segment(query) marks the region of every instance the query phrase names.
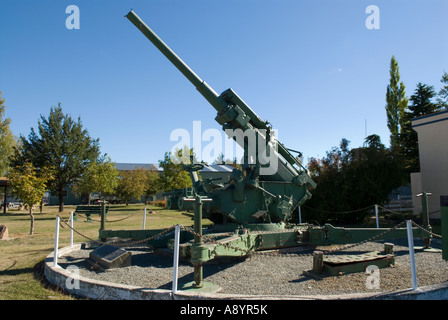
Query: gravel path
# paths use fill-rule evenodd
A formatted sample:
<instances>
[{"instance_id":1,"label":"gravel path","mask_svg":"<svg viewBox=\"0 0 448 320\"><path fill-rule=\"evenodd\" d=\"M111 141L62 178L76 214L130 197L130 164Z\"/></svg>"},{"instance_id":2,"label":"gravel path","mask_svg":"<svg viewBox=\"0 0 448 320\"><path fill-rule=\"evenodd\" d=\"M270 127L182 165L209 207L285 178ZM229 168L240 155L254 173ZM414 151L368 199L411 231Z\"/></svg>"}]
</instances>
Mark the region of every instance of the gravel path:
<instances>
[{"instance_id":1,"label":"gravel path","mask_svg":"<svg viewBox=\"0 0 448 320\"><path fill-rule=\"evenodd\" d=\"M411 288L412 284L408 249L406 240L386 241L394 244L395 266L379 270L379 289L367 289L366 282L369 275L362 272L336 276L325 276L320 279L316 279L308 276L303 273L312 269L313 260L312 256L299 255L303 253L311 253L316 249L299 247L285 253L281 252L275 255L253 255L249 258L228 258L212 261L204 265L203 272L204 280L221 286L222 293L233 294L264 295L331 295L357 293L387 292ZM59 265L65 269L68 265L77 265L80 269L81 276L91 279L150 288L171 289L172 281L172 256L164 254L156 254L146 247L135 247L126 249L132 252L132 265L128 267L98 271L92 270L91 264L87 263L87 259L92 249L85 249L72 252L66 256L59 258ZM441 253L415 252L418 287L436 284L448 281L448 262L443 260ZM384 247L384 242L369 242L341 252L345 254L365 253L372 251L382 251ZM184 283L193 281L193 268L190 263L181 261L179 267L179 288ZM433 248L441 248L441 242L435 238L432 243ZM423 244L415 239L415 247Z\"/></svg>"}]
</instances>

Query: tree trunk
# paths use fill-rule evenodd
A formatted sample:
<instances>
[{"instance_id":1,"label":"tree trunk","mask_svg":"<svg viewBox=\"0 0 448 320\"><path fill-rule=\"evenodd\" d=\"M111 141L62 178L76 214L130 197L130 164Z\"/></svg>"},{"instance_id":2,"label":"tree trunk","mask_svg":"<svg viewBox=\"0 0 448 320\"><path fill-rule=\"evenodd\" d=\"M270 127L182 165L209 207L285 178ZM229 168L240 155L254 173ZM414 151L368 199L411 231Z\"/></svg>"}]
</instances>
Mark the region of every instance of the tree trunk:
<instances>
[{"instance_id":1,"label":"tree trunk","mask_svg":"<svg viewBox=\"0 0 448 320\"><path fill-rule=\"evenodd\" d=\"M32 210L32 206L33 205L29 206L29 212L31 220L30 231L30 235L33 235L34 233L34 216Z\"/></svg>"},{"instance_id":2,"label":"tree trunk","mask_svg":"<svg viewBox=\"0 0 448 320\"><path fill-rule=\"evenodd\" d=\"M58 194L59 200L59 212L63 212L64 208L63 197L64 193L64 189L62 188L61 188L59 190L59 196Z\"/></svg>"}]
</instances>

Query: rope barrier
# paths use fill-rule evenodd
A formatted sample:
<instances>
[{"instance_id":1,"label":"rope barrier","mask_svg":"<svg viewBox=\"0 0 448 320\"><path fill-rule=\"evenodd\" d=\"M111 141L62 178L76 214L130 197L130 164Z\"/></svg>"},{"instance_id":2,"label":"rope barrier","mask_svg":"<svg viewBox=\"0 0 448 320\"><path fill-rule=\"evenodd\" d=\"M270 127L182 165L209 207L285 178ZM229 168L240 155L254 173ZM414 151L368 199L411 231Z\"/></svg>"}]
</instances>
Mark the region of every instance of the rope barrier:
<instances>
[{"instance_id":1,"label":"rope barrier","mask_svg":"<svg viewBox=\"0 0 448 320\"><path fill-rule=\"evenodd\" d=\"M128 241L106 242L93 239L83 234L74 228L73 228L61 217L62 216L56 215L60 217L60 224L63 223L79 235L87 239L92 242L100 244L109 244L117 246L130 246L143 243L160 237L168 233L176 227L174 226L170 227L153 236L144 239L132 241Z\"/></svg>"},{"instance_id":2,"label":"rope barrier","mask_svg":"<svg viewBox=\"0 0 448 320\"><path fill-rule=\"evenodd\" d=\"M359 209L347 211L329 211L316 209L308 206L302 205L302 207L312 210L316 212L326 213L331 214L342 214L359 212L368 210L375 207L375 205L372 205ZM387 208L380 205L377 205L378 207L383 209L384 210L391 212L391 213L402 214L402 212L393 211L393 210ZM435 210L437 211L430 212L429 214L440 212L440 210Z\"/></svg>"},{"instance_id":3,"label":"rope barrier","mask_svg":"<svg viewBox=\"0 0 448 320\"><path fill-rule=\"evenodd\" d=\"M224 243L213 238L213 234L205 235L196 232L190 227L185 227L182 225L175 225L165 229L153 236L143 239L135 241L121 241L113 242L99 241L91 238L81 233L59 215L56 215L55 244L53 263L54 267L57 267L59 231L59 226L67 226L72 230L71 237L73 231L92 242L102 245L106 243L117 246L131 246L147 242L154 239L162 237L174 230L173 286L172 290L174 294L177 290L178 267L179 249L179 243L180 229L192 234L195 238L198 237L202 240L210 242L218 246L222 246L229 249L241 252L241 256L246 256L250 257L255 256L294 257L314 256L315 252L309 253L287 253L282 254L258 251L254 249L246 249L233 246L229 243ZM442 236L436 234L419 225L411 220L405 220L379 234L356 243L347 244L334 249L320 249L323 253L330 254L342 251L359 246L368 242L376 241L405 224L407 225L407 229L410 255L413 286L414 290L417 288L417 283L415 271L415 266L412 230L412 225L432 236L442 240ZM224 236L238 235L238 232L223 233L215 234L221 238ZM196 264L195 266L195 280L196 278ZM74 217L72 212L70 218ZM295 232L300 232L296 228ZM253 232L259 234L262 232ZM133 215L124 218L129 218ZM125 220L121 219L116 221ZM248 235L248 233L243 234Z\"/></svg>"},{"instance_id":4,"label":"rope barrier","mask_svg":"<svg viewBox=\"0 0 448 320\"><path fill-rule=\"evenodd\" d=\"M123 221L132 217L138 214L141 214L141 210L140 210L135 213L129 215L123 218L118 219L114 220L106 220L106 222L111 223L122 221ZM89 218L91 221L100 222L102 221L100 220ZM82 213L77 213L77 215L82 215L88 218L86 214Z\"/></svg>"},{"instance_id":5,"label":"rope barrier","mask_svg":"<svg viewBox=\"0 0 448 320\"><path fill-rule=\"evenodd\" d=\"M196 232L190 227L186 227L182 225L179 225L181 230L183 230L201 238L207 242L237 251L239 251L249 256L254 255L258 255L282 257L293 256L309 256L313 255L312 253L292 254L284 254L280 255L276 253L257 251L237 247L233 246L228 243L223 243L212 238L212 236L202 235ZM93 239L83 234L74 228L60 216L58 215L60 218L60 225L65 224L67 226L79 235L94 243L103 244L109 244L117 246L131 246L144 243L166 235L170 232L175 229L176 225L170 227L153 236L144 239L132 241L128 241L106 242ZM375 241L380 239L388 233L397 229L407 222L403 221L375 236L359 242L340 246L339 248L326 250L324 248L319 250L329 254L349 249L370 242ZM432 232L412 221L412 224L416 227L427 233L427 234L442 240L442 236ZM235 233L230 232L223 234L219 234L220 237L224 235L230 236Z\"/></svg>"},{"instance_id":6,"label":"rope barrier","mask_svg":"<svg viewBox=\"0 0 448 320\"><path fill-rule=\"evenodd\" d=\"M402 214L402 212L393 211L393 210L386 208L380 205L378 205L378 207L389 212L397 214Z\"/></svg>"},{"instance_id":7,"label":"rope barrier","mask_svg":"<svg viewBox=\"0 0 448 320\"><path fill-rule=\"evenodd\" d=\"M367 207L359 209L348 211L333 212L331 211L320 210L310 207L302 205L302 207L318 212L333 214L338 214L353 213L357 212L364 211L372 207L374 207L374 205L371 205Z\"/></svg>"}]
</instances>

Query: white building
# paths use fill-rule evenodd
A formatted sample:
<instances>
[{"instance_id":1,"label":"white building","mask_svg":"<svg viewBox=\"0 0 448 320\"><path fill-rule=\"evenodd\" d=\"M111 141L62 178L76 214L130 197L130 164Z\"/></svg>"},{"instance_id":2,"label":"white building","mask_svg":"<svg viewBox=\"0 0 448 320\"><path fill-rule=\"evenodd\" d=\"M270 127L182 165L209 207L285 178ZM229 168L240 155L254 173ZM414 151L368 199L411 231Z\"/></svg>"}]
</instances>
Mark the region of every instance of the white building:
<instances>
[{"instance_id":1,"label":"white building","mask_svg":"<svg viewBox=\"0 0 448 320\"><path fill-rule=\"evenodd\" d=\"M420 167L420 172L411 174L411 179L414 209L414 214L421 213L421 199L415 196L422 192L432 193L432 196L428 197L428 203L430 218L440 218L440 195L448 195L448 110L416 118L412 120L412 128L417 132L418 136Z\"/></svg>"}]
</instances>

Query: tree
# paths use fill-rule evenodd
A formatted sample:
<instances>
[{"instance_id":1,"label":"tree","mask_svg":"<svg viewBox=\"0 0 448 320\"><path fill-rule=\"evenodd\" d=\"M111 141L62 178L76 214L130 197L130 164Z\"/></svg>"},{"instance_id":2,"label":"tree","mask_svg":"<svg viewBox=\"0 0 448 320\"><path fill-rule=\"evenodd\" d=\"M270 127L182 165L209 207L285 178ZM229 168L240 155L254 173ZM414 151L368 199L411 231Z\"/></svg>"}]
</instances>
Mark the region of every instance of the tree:
<instances>
[{"instance_id":1,"label":"tree","mask_svg":"<svg viewBox=\"0 0 448 320\"><path fill-rule=\"evenodd\" d=\"M105 195L115 193L118 183L118 171L115 165L110 158L105 155L97 161L90 163L81 177L73 186L72 190L73 190L75 194L79 196L87 194L89 195L89 205L90 203L90 194L96 192L100 193L100 198Z\"/></svg>"},{"instance_id":2,"label":"tree","mask_svg":"<svg viewBox=\"0 0 448 320\"><path fill-rule=\"evenodd\" d=\"M242 165L238 163L236 157L234 157L233 161L227 158L226 160L224 153L222 153L217 156L217 157L212 163L212 165L222 165L226 164L232 167L237 169L242 170Z\"/></svg>"},{"instance_id":3,"label":"tree","mask_svg":"<svg viewBox=\"0 0 448 320\"><path fill-rule=\"evenodd\" d=\"M403 163L407 173L418 172L420 171L418 143L418 137L416 131L412 129L411 119L433 113L441 110L441 106L431 101L436 95L434 87L419 82L414 93L410 98L411 103L406 111L405 111L403 131L401 135L401 153L404 158Z\"/></svg>"},{"instance_id":4,"label":"tree","mask_svg":"<svg viewBox=\"0 0 448 320\"><path fill-rule=\"evenodd\" d=\"M137 168L133 170L128 170L120 171L119 176L119 180L116 193L119 198L124 201L128 205L129 201L134 198L140 198L145 193L147 178L147 169L143 168Z\"/></svg>"},{"instance_id":5,"label":"tree","mask_svg":"<svg viewBox=\"0 0 448 320\"><path fill-rule=\"evenodd\" d=\"M218 165L225 164L226 162L225 156L224 153L220 153L217 157L212 163L212 165ZM229 161L228 159L227 162Z\"/></svg>"},{"instance_id":6,"label":"tree","mask_svg":"<svg viewBox=\"0 0 448 320\"><path fill-rule=\"evenodd\" d=\"M413 117L417 117L433 113L442 109L436 104L431 101L436 95L435 90L434 92L434 88L435 87L420 83L417 84L417 87L413 95L410 98L412 103L408 106L410 113Z\"/></svg>"},{"instance_id":7,"label":"tree","mask_svg":"<svg viewBox=\"0 0 448 320\"><path fill-rule=\"evenodd\" d=\"M0 91L0 176L5 176L8 171L10 163L10 157L13 155L16 142L12 133L10 129L10 125L11 121L9 118L4 119L6 106L4 104L5 100L1 97L2 93Z\"/></svg>"},{"instance_id":8,"label":"tree","mask_svg":"<svg viewBox=\"0 0 448 320\"><path fill-rule=\"evenodd\" d=\"M390 133L390 145L392 150L396 150L399 148L401 131L404 124L404 113L409 101L405 96L405 87L402 81L401 83L398 64L394 56L392 56L390 64L390 82L387 87L386 100L386 105L387 123Z\"/></svg>"},{"instance_id":9,"label":"tree","mask_svg":"<svg viewBox=\"0 0 448 320\"><path fill-rule=\"evenodd\" d=\"M149 170L148 169L147 174L146 186L144 194L145 198L145 202L147 201L149 197L156 194L160 191L162 190L161 180L159 172L155 170Z\"/></svg>"},{"instance_id":10,"label":"tree","mask_svg":"<svg viewBox=\"0 0 448 320\"><path fill-rule=\"evenodd\" d=\"M37 168L51 167L55 168L54 178L50 182L49 186L52 191L58 193L59 201L59 212L63 211L64 202L63 204L64 189L66 186L77 181L82 175L89 164L95 162L99 156L99 139L93 140L89 135L87 130L83 128L80 118L75 122L69 115L65 115L62 110L60 103L57 107L52 107L48 119L42 116L38 123L38 133L32 128L28 138L21 136L22 146L17 152L14 163L19 164L29 160Z\"/></svg>"},{"instance_id":11,"label":"tree","mask_svg":"<svg viewBox=\"0 0 448 320\"><path fill-rule=\"evenodd\" d=\"M36 204L41 202L47 189L47 182L53 178L53 170L45 167L38 170L29 162L27 162L21 166L15 167L8 173L8 177L12 193L24 202L28 207L31 220L30 234L34 234L34 223L33 206Z\"/></svg>"},{"instance_id":12,"label":"tree","mask_svg":"<svg viewBox=\"0 0 448 320\"><path fill-rule=\"evenodd\" d=\"M358 223L371 213L366 209L375 204L381 204L387 202L389 193L402 184L401 164L393 155L393 153L382 144L378 135L369 135L365 141L365 147L350 150L348 146L349 142L345 139L342 140L339 148L334 147L323 159L313 159L309 160L308 168L313 180L317 183L317 187L312 193L312 197L304 206L302 212L305 219L323 222L330 220L340 223Z\"/></svg>"},{"instance_id":13,"label":"tree","mask_svg":"<svg viewBox=\"0 0 448 320\"><path fill-rule=\"evenodd\" d=\"M438 93L437 102L441 108L448 109L448 74L445 70L443 76L442 74L442 78L440 81L443 85L443 86Z\"/></svg>"},{"instance_id":14,"label":"tree","mask_svg":"<svg viewBox=\"0 0 448 320\"><path fill-rule=\"evenodd\" d=\"M192 186L192 181L189 173L182 168L182 164L180 160L186 156L183 155L188 155L194 158L194 154L192 149L185 148L182 150L177 150L173 154L169 152L165 152L164 159L159 161L159 165L163 168L163 172L160 177L161 187L163 191L168 192L174 189L179 189Z\"/></svg>"}]
</instances>

